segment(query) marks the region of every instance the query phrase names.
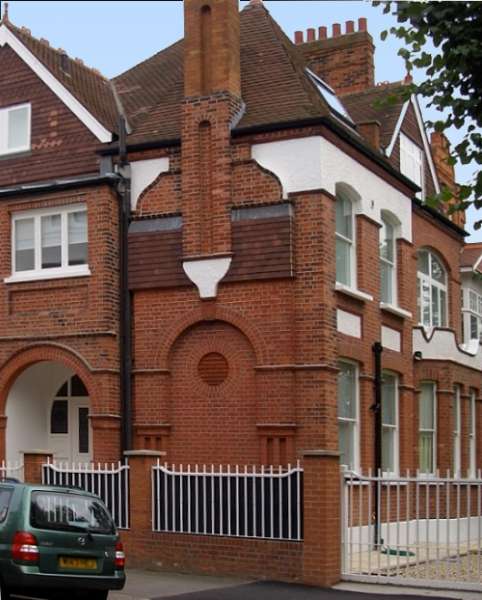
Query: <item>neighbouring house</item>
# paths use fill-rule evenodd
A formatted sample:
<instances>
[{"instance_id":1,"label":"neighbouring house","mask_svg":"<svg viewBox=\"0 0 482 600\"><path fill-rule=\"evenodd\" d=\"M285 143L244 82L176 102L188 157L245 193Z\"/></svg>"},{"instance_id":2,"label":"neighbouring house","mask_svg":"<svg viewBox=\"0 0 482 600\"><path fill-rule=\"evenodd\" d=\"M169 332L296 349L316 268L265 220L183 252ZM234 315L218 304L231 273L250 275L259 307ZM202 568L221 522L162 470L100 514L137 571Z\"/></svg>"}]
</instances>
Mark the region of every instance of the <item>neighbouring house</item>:
<instances>
[{"instance_id":1,"label":"neighbouring house","mask_svg":"<svg viewBox=\"0 0 482 600\"><path fill-rule=\"evenodd\" d=\"M0 24L0 327L0 457L17 462L24 452L41 450L64 462L117 462L127 450L162 452L171 464L266 465L283 468L320 451L332 461L318 484L330 491L338 486L338 460L355 474L375 467L374 381L376 360L381 361L381 470L388 477L410 470L475 474L482 466L482 350L482 245L465 243L464 215L437 212L423 201L446 184L457 194L453 170L447 165L448 141L439 134L427 135L417 99L383 104L404 82L375 84L373 42L364 19L335 26L330 37L325 27L296 33L293 43L279 27L261 1L252 0L240 13L237 0L184 0L185 38L111 80L4 17ZM301 552L286 542L270 554L257 540L235 546L219 545L215 562L235 547L240 565L262 563L266 575L279 576L286 560L295 579ZM164 538L166 563L201 565L197 552L214 552L205 538L176 540ZM148 553L156 542L152 535L142 540Z\"/></svg>"}]
</instances>

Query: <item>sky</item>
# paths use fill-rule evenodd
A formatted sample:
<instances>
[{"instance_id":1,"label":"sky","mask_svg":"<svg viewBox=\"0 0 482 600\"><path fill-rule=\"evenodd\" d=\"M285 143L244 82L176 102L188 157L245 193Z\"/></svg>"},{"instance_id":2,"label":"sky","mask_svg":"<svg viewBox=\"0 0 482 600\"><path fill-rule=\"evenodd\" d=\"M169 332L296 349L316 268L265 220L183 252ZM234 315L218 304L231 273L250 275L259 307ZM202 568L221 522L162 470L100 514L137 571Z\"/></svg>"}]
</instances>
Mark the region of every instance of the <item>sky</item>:
<instances>
[{"instance_id":1,"label":"sky","mask_svg":"<svg viewBox=\"0 0 482 600\"><path fill-rule=\"evenodd\" d=\"M125 0L109 1L94 0L71 1L28 1L14 0L9 2L9 18L15 25L28 27L34 36L46 38L54 47L63 48L71 57L79 57L88 65L98 69L109 78L121 73L183 37L183 8L181 0L148 1ZM368 18L368 28L376 46L375 62L377 82L402 80L405 74L404 62L396 54L402 42L390 35L384 43L380 39L380 33L395 23L394 17L384 15L381 7L373 7L370 2L359 0L311 0L265 0L265 6L292 40L294 31L325 25L330 32L333 23L339 23L364 17ZM482 229L475 233L471 224L482 216L471 209L467 216L467 229L471 234L467 241L482 241ZM457 180L461 183L468 182L472 177L474 166L456 166ZM453 144L460 140L460 133L453 131L448 134ZM425 111L425 117L436 118L437 113ZM420 79L422 73L414 72L415 81ZM248 2L240 1L241 8Z\"/></svg>"}]
</instances>

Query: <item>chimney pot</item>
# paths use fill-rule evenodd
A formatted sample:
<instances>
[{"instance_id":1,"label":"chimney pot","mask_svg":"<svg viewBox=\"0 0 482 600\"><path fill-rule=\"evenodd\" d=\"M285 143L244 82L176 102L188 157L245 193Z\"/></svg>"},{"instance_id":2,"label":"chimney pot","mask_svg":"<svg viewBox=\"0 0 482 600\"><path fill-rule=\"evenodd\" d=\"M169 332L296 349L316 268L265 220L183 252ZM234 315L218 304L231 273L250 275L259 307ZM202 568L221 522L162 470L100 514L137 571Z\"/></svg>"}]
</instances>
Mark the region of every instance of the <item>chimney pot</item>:
<instances>
[{"instance_id":1,"label":"chimney pot","mask_svg":"<svg viewBox=\"0 0 482 600\"><path fill-rule=\"evenodd\" d=\"M327 27L323 26L320 26L318 30L318 35L320 40L328 38L327 37Z\"/></svg>"},{"instance_id":2,"label":"chimney pot","mask_svg":"<svg viewBox=\"0 0 482 600\"><path fill-rule=\"evenodd\" d=\"M315 30L314 28L310 28L308 29L307 30L307 41L310 42L315 41Z\"/></svg>"},{"instance_id":3,"label":"chimney pot","mask_svg":"<svg viewBox=\"0 0 482 600\"><path fill-rule=\"evenodd\" d=\"M332 27L332 35L333 37L337 37L341 35L341 26L339 23L335 23Z\"/></svg>"},{"instance_id":4,"label":"chimney pot","mask_svg":"<svg viewBox=\"0 0 482 600\"><path fill-rule=\"evenodd\" d=\"M354 21L352 20L348 20L350 21L346 21L345 25L347 34L355 32L354 31Z\"/></svg>"},{"instance_id":5,"label":"chimney pot","mask_svg":"<svg viewBox=\"0 0 482 600\"><path fill-rule=\"evenodd\" d=\"M361 31L367 31L367 19L363 17L362 17L358 19L358 30Z\"/></svg>"},{"instance_id":6,"label":"chimney pot","mask_svg":"<svg viewBox=\"0 0 482 600\"><path fill-rule=\"evenodd\" d=\"M303 31L295 31L294 38L295 44L303 44L304 40L304 36Z\"/></svg>"}]
</instances>

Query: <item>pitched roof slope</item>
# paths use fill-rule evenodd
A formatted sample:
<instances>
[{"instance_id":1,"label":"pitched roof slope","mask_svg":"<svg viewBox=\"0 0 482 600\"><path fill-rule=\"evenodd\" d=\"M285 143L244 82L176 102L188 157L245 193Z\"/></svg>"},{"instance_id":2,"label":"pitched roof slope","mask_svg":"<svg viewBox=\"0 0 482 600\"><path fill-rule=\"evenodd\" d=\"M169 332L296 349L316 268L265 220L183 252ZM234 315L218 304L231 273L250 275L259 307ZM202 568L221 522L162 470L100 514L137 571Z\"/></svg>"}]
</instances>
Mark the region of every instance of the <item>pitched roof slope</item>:
<instances>
[{"instance_id":1,"label":"pitched roof slope","mask_svg":"<svg viewBox=\"0 0 482 600\"><path fill-rule=\"evenodd\" d=\"M461 268L470 268L474 269L475 266L479 261L482 255L482 243L473 243L471 244L466 244L461 255L460 264ZM477 271L482 274L482 266L480 263L477 267Z\"/></svg>"},{"instance_id":2,"label":"pitched roof slope","mask_svg":"<svg viewBox=\"0 0 482 600\"><path fill-rule=\"evenodd\" d=\"M241 76L242 97L246 105L246 111L238 126L243 127L279 122L293 121L311 117L329 115L329 109L305 72L305 61L299 50L283 32L264 6L260 4L246 6L240 14ZM181 105L183 94L183 42L180 41L115 78L115 84L134 131L128 141L133 143L156 139L169 139L180 137Z\"/></svg>"},{"instance_id":3,"label":"pitched roof slope","mask_svg":"<svg viewBox=\"0 0 482 600\"><path fill-rule=\"evenodd\" d=\"M392 138L399 117L405 102L396 94L403 86L403 82L395 82L380 85L360 92L343 95L342 100L348 111L356 123L365 121L376 120L380 122L380 140L383 148L387 148ZM388 97L393 97L393 101L387 102Z\"/></svg>"},{"instance_id":4,"label":"pitched roof slope","mask_svg":"<svg viewBox=\"0 0 482 600\"><path fill-rule=\"evenodd\" d=\"M1 21L52 74L102 125L112 132L117 130L118 112L114 94L110 82L99 73L77 61L70 58L65 54L51 46L46 42L41 41L32 36L26 28L18 28L8 21ZM67 70L63 70L63 61L66 61Z\"/></svg>"}]
</instances>

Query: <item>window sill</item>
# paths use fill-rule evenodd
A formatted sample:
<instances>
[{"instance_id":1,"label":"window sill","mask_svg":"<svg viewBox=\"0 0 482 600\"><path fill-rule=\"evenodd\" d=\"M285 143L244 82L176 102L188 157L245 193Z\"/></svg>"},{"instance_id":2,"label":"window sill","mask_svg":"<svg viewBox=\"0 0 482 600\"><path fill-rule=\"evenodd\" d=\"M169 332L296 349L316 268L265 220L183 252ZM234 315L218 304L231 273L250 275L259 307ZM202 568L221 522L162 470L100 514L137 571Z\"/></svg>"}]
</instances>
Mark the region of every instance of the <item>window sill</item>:
<instances>
[{"instance_id":1,"label":"window sill","mask_svg":"<svg viewBox=\"0 0 482 600\"><path fill-rule=\"evenodd\" d=\"M373 301L373 296L354 288L345 285L337 282L335 285L335 290L344 294L351 297L364 302L367 301Z\"/></svg>"},{"instance_id":2,"label":"window sill","mask_svg":"<svg viewBox=\"0 0 482 600\"><path fill-rule=\"evenodd\" d=\"M412 317L412 313L401 308L395 305L388 303L380 302L380 306L381 310L388 312L397 316L401 318L406 319L404 318L411 319Z\"/></svg>"},{"instance_id":3,"label":"window sill","mask_svg":"<svg viewBox=\"0 0 482 600\"><path fill-rule=\"evenodd\" d=\"M9 284L38 281L43 281L57 279L83 277L90 276L91 272L87 265L81 269L69 270L57 270L49 272L39 272L31 273L31 272L23 274L16 274L4 279L4 283Z\"/></svg>"}]
</instances>

